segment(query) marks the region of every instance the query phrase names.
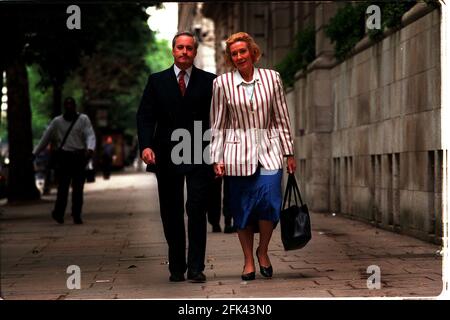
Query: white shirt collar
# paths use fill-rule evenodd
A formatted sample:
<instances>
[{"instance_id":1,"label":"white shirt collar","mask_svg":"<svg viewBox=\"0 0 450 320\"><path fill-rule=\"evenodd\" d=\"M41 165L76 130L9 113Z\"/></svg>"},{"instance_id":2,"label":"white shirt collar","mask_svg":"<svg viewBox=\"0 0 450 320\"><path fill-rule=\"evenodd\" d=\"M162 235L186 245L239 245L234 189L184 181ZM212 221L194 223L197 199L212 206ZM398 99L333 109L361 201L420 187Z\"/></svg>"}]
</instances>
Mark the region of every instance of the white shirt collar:
<instances>
[{"instance_id":1,"label":"white shirt collar","mask_svg":"<svg viewBox=\"0 0 450 320\"><path fill-rule=\"evenodd\" d=\"M193 66L190 67L184 71L186 71L186 75L189 79L192 71ZM174 64L174 71L177 78L178 78L179 72L182 70L179 68Z\"/></svg>"},{"instance_id":2,"label":"white shirt collar","mask_svg":"<svg viewBox=\"0 0 450 320\"><path fill-rule=\"evenodd\" d=\"M235 85L236 87L242 84L251 84L255 82L257 83L260 82L260 78L258 70L255 66L253 74L253 78L252 80L248 82L243 79L241 75L237 69L236 68L234 72L233 71L236 82L235 80Z\"/></svg>"}]
</instances>

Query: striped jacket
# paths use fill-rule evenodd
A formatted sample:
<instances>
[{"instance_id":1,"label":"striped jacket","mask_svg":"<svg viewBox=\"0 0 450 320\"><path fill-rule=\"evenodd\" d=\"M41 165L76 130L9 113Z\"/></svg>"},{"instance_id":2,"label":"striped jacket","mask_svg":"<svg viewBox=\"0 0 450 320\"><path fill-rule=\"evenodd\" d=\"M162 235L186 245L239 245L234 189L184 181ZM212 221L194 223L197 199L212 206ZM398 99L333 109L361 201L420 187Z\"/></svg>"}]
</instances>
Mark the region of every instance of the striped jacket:
<instances>
[{"instance_id":1,"label":"striped jacket","mask_svg":"<svg viewBox=\"0 0 450 320\"><path fill-rule=\"evenodd\" d=\"M293 144L290 127L289 116L283 86L278 72L267 69L255 68L254 73L255 85L251 104L245 93L242 83L242 78L238 71L226 73L216 78L213 83L213 95L211 103L211 142L210 149L212 163L225 163L225 175L234 176L250 176L256 171L259 161L265 169L272 170L281 169L283 165L283 156L294 154Z\"/></svg>"}]
</instances>

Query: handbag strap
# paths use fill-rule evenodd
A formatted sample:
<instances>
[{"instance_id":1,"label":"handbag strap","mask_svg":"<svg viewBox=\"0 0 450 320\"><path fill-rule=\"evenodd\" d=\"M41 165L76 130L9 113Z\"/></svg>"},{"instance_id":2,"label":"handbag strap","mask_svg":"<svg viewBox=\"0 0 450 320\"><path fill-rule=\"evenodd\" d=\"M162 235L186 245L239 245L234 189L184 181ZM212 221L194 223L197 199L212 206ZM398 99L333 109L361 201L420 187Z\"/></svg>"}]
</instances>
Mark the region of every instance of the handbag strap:
<instances>
[{"instance_id":1,"label":"handbag strap","mask_svg":"<svg viewBox=\"0 0 450 320\"><path fill-rule=\"evenodd\" d=\"M292 173L292 180L294 181L292 181L294 189L294 194L298 195L300 202L300 203L303 207L303 205L304 204L301 197L300 191L298 186L294 175Z\"/></svg>"},{"instance_id":2,"label":"handbag strap","mask_svg":"<svg viewBox=\"0 0 450 320\"><path fill-rule=\"evenodd\" d=\"M283 208L284 210L287 202L289 206L291 202L291 197L293 188L292 179L292 175L290 174L289 173L288 178L285 193L283 203L282 209Z\"/></svg>"},{"instance_id":3,"label":"handbag strap","mask_svg":"<svg viewBox=\"0 0 450 320\"><path fill-rule=\"evenodd\" d=\"M303 206L303 202L300 193L294 174L289 174L285 193L282 208L284 209L286 205L286 203L291 204L292 193L293 191L294 195L295 204L298 205L297 195L301 205Z\"/></svg>"},{"instance_id":4,"label":"handbag strap","mask_svg":"<svg viewBox=\"0 0 450 320\"><path fill-rule=\"evenodd\" d=\"M58 150L61 150L65 143L75 123L79 117L79 116L78 112L75 118L72 122L70 126L66 132L64 137L62 141L60 146L59 146Z\"/></svg>"},{"instance_id":5,"label":"handbag strap","mask_svg":"<svg viewBox=\"0 0 450 320\"><path fill-rule=\"evenodd\" d=\"M290 182L290 176L289 174L288 178L283 200L282 209L285 209L285 206L288 199L288 195L291 191ZM289 198L290 200L290 197Z\"/></svg>"}]
</instances>

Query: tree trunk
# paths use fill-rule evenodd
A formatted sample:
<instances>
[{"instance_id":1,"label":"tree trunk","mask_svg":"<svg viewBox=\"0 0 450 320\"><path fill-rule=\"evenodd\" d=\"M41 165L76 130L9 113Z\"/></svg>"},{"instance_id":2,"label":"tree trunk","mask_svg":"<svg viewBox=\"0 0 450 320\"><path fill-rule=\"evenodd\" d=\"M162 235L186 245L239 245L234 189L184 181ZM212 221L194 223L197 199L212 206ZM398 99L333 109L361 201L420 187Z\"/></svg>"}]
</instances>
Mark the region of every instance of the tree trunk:
<instances>
[{"instance_id":1,"label":"tree trunk","mask_svg":"<svg viewBox=\"0 0 450 320\"><path fill-rule=\"evenodd\" d=\"M3 87L3 69L0 65L0 97L4 96L3 95L2 91ZM0 125L2 121L2 118L0 115ZM0 100L0 106L2 102ZM0 111L1 113L1 109Z\"/></svg>"},{"instance_id":2,"label":"tree trunk","mask_svg":"<svg viewBox=\"0 0 450 320\"><path fill-rule=\"evenodd\" d=\"M62 85L53 83L53 101L52 114L52 118L61 115L62 109L61 111L62 95Z\"/></svg>"},{"instance_id":3,"label":"tree trunk","mask_svg":"<svg viewBox=\"0 0 450 320\"><path fill-rule=\"evenodd\" d=\"M31 155L32 151L32 134L31 113L28 82L26 67L24 62L18 57L7 69L6 72L8 92L8 126L9 148L9 157L10 161L8 179L8 202L12 202L28 200L35 200L40 198L40 193L36 187L34 171Z\"/></svg>"}]
</instances>

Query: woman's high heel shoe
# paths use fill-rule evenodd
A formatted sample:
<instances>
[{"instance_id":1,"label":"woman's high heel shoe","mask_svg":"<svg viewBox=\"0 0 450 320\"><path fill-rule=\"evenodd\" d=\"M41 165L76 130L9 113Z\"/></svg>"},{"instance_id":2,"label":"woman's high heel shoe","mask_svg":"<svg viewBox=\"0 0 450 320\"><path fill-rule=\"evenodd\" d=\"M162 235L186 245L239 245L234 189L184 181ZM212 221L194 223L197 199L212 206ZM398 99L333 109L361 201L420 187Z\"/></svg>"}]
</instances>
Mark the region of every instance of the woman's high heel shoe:
<instances>
[{"instance_id":1,"label":"woman's high heel shoe","mask_svg":"<svg viewBox=\"0 0 450 320\"><path fill-rule=\"evenodd\" d=\"M252 272L244 274L241 275L242 280L245 281L255 280L255 271ZM244 269L245 271L245 266Z\"/></svg>"},{"instance_id":2,"label":"woman's high heel shoe","mask_svg":"<svg viewBox=\"0 0 450 320\"><path fill-rule=\"evenodd\" d=\"M256 250L256 254L258 261L258 262L260 266L260 271L261 275L267 278L271 278L273 274L273 269L271 265L267 267L261 265L258 253L259 249L259 246Z\"/></svg>"},{"instance_id":3,"label":"woman's high heel shoe","mask_svg":"<svg viewBox=\"0 0 450 320\"><path fill-rule=\"evenodd\" d=\"M241 277L242 280L245 281L255 280L255 273L254 271L246 274L242 274Z\"/></svg>"}]
</instances>

